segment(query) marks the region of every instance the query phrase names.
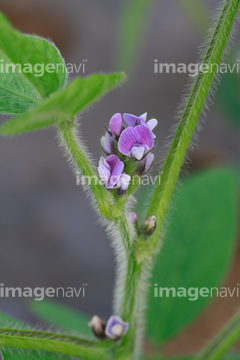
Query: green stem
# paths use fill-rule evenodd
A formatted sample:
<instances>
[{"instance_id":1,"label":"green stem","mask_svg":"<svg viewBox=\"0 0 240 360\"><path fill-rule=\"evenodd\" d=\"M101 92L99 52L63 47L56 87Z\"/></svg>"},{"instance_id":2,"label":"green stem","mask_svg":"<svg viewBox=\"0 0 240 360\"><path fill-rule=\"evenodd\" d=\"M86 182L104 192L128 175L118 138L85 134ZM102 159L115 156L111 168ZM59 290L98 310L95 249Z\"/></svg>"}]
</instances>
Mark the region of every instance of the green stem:
<instances>
[{"instance_id":1,"label":"green stem","mask_svg":"<svg viewBox=\"0 0 240 360\"><path fill-rule=\"evenodd\" d=\"M136 359L141 351L142 341L142 334L144 330L143 317L143 303L145 300L146 290L144 287L143 281L144 265L137 263L136 259L129 258L127 265L127 274L126 278L124 295L123 299L124 301L124 305L122 309L121 317L127 321L130 325L129 329L127 333L124 337L121 346L123 350L119 352L125 355L122 359Z\"/></svg>"},{"instance_id":2,"label":"green stem","mask_svg":"<svg viewBox=\"0 0 240 360\"><path fill-rule=\"evenodd\" d=\"M124 337L120 345L116 348L115 359L118 360L131 360L136 358L141 351L142 339L144 328L143 320L143 315L147 290L146 289L147 283L146 279L147 269L147 265L138 263L135 257L134 250L134 241L132 233L125 216L123 216L117 221L117 226L121 236L124 247L124 254L120 257L119 262L123 261L124 262L119 264L118 275L117 288L115 296L116 298L116 306L115 311L124 321L129 323L129 329L127 333Z\"/></svg>"},{"instance_id":3,"label":"green stem","mask_svg":"<svg viewBox=\"0 0 240 360\"><path fill-rule=\"evenodd\" d=\"M167 156L160 175L160 178L157 184L148 210L147 217L155 215L157 222L157 226L154 233L146 244L142 244L141 249L137 246L136 255L139 261L142 261L155 252L158 246L165 218L173 192L190 143L198 121L212 85L217 69L215 64L219 64L223 55L235 20L239 9L240 0L226 0L211 39L202 63L208 65L210 71L206 72L199 71L188 99Z\"/></svg>"},{"instance_id":4,"label":"green stem","mask_svg":"<svg viewBox=\"0 0 240 360\"><path fill-rule=\"evenodd\" d=\"M240 337L240 310L230 321L223 329L204 350L197 358L196 360L217 360L222 358L232 347L239 339Z\"/></svg>"},{"instance_id":5,"label":"green stem","mask_svg":"<svg viewBox=\"0 0 240 360\"><path fill-rule=\"evenodd\" d=\"M103 345L85 340L81 340L80 338L62 335L53 333L23 330L0 328L0 346L14 348L18 348L35 350L46 351L54 352L76 357L80 359L91 360L110 359L110 353L109 349L103 347Z\"/></svg>"},{"instance_id":6,"label":"green stem","mask_svg":"<svg viewBox=\"0 0 240 360\"><path fill-rule=\"evenodd\" d=\"M121 289L116 296L116 314L122 317L124 321L129 322L130 328L127 334L124 338L120 346L116 346L116 354L117 358L127 359L127 356L132 359L132 354L137 352L137 345L139 334L137 330L139 326L139 300L142 296L139 291L139 284L141 283L142 271L142 266L137 263L134 253L134 234L129 227L125 214L126 198L114 203L110 194L103 186L97 186L96 184L88 183L91 189L102 214L108 218L113 218L116 225L121 235L122 247L122 255L118 260L120 264L117 284L118 283L117 289ZM84 176L88 179L96 175L92 167L81 149L75 134L73 128L66 123L60 127L63 138L72 157ZM125 262L125 273L123 276L122 267L122 262Z\"/></svg>"},{"instance_id":7,"label":"green stem","mask_svg":"<svg viewBox=\"0 0 240 360\"><path fill-rule=\"evenodd\" d=\"M62 137L69 152L71 156L74 160L88 184L93 194L99 210L104 217L108 219L112 219L112 214L113 198L109 191L106 190L104 186L100 183L100 179L97 173L94 169L84 152L80 145L74 130L73 126L66 123L60 126Z\"/></svg>"}]
</instances>

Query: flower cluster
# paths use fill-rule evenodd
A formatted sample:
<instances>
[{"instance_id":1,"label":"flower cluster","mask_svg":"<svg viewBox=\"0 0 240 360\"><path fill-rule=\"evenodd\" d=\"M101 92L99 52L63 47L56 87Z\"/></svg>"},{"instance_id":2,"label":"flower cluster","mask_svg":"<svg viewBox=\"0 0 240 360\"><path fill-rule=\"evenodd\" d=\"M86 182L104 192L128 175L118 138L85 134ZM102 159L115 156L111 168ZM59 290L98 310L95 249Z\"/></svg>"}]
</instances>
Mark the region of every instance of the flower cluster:
<instances>
[{"instance_id":1,"label":"flower cluster","mask_svg":"<svg viewBox=\"0 0 240 360\"><path fill-rule=\"evenodd\" d=\"M156 119L147 120L147 112L139 117L134 115L125 113L122 118L121 113L116 113L110 120L108 128L105 135L101 140L101 144L104 152L108 155L107 158L101 157L99 163L98 170L99 176L107 189L111 189L115 187L125 192L128 189L131 179L132 172L128 173L124 172L127 161L134 161L137 163L134 171L138 172L141 175L147 172L151 167L154 160L154 156L151 152L154 146L156 136L154 135L153 130L158 123Z\"/></svg>"}]
</instances>

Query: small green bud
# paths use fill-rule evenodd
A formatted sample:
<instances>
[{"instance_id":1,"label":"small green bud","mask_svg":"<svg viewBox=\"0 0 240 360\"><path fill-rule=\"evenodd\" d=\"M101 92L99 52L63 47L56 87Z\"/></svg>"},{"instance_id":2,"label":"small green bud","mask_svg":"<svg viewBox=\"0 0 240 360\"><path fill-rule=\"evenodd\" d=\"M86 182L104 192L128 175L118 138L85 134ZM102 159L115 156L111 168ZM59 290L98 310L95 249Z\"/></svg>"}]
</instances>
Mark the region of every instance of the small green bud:
<instances>
[{"instance_id":1,"label":"small green bud","mask_svg":"<svg viewBox=\"0 0 240 360\"><path fill-rule=\"evenodd\" d=\"M144 221L141 231L140 231L143 235L148 236L152 235L156 228L156 216L152 216L150 217Z\"/></svg>"}]
</instances>

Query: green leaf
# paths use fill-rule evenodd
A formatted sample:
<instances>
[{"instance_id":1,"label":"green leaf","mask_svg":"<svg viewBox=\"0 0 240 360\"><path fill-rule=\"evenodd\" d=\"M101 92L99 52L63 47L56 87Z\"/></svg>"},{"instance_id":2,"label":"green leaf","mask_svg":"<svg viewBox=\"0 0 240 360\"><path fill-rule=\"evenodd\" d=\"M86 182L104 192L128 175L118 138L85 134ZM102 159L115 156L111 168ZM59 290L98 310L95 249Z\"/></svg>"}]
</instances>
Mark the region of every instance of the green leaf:
<instances>
[{"instance_id":1,"label":"green leaf","mask_svg":"<svg viewBox=\"0 0 240 360\"><path fill-rule=\"evenodd\" d=\"M77 337L48 332L16 329L0 328L0 346L13 348L35 350L67 355L76 357L80 359L91 360L109 359L110 355L110 344L90 341Z\"/></svg>"},{"instance_id":2,"label":"green leaf","mask_svg":"<svg viewBox=\"0 0 240 360\"><path fill-rule=\"evenodd\" d=\"M22 350L12 348L11 350L2 347L1 349L1 353L3 357L3 360L58 360L70 360L70 357L61 355L44 352L38 352L30 350L26 350L20 349ZM29 327L23 323L8 315L4 313L0 313L0 327L6 327L12 329L18 328L25 329L29 329Z\"/></svg>"},{"instance_id":3,"label":"green leaf","mask_svg":"<svg viewBox=\"0 0 240 360\"><path fill-rule=\"evenodd\" d=\"M153 357L149 356L148 358L147 356L141 359L142 360L193 360L196 358L184 357L179 357L175 358L174 356L174 358L158 356L159 357Z\"/></svg>"},{"instance_id":4,"label":"green leaf","mask_svg":"<svg viewBox=\"0 0 240 360\"><path fill-rule=\"evenodd\" d=\"M162 357L160 356L156 357L146 356L141 359L142 360L196 360L196 357L179 357L175 358L169 357ZM230 354L225 356L222 360L239 360L240 358L240 354L236 354L238 353L234 354Z\"/></svg>"},{"instance_id":5,"label":"green leaf","mask_svg":"<svg viewBox=\"0 0 240 360\"><path fill-rule=\"evenodd\" d=\"M66 149L74 160L84 176L90 179L89 184L99 208L101 214L107 218L111 218L112 200L112 196L99 181L95 182L90 180L96 178L97 174L90 163L88 156L84 150L82 145L76 135L74 120L74 116L80 111L84 109L91 103L97 100L113 87L119 83L125 76L121 73L107 75L101 74L92 75L85 78L77 78L64 89L55 93L49 98L43 101L41 104L25 113L3 124L0 128L0 134L7 136L18 134L56 124L60 124L63 141L66 145Z\"/></svg>"},{"instance_id":6,"label":"green leaf","mask_svg":"<svg viewBox=\"0 0 240 360\"><path fill-rule=\"evenodd\" d=\"M204 57L201 64L208 65L213 71L199 71L186 102L183 112L162 169L147 213L148 217L152 216L156 216L157 224L156 230L149 238L147 242L136 245L136 257L140 263L146 260L157 251L164 224L165 218L177 180L179 176L188 149L200 117L212 86L217 70L215 64L219 64L221 60L228 42L235 20L236 20L240 4L240 0L226 0L223 5L222 10L215 27Z\"/></svg>"},{"instance_id":7,"label":"green leaf","mask_svg":"<svg viewBox=\"0 0 240 360\"><path fill-rule=\"evenodd\" d=\"M0 15L0 61L1 70L0 85L0 112L7 114L19 114L36 105L52 93L63 88L66 82L67 73L64 61L60 54L59 50L50 42L42 38L29 35L24 35L20 32L14 29L1 12ZM5 71L6 64L10 64L9 72ZM53 68L46 68L50 63ZM11 68L15 69L12 72Z\"/></svg>"},{"instance_id":8,"label":"green leaf","mask_svg":"<svg viewBox=\"0 0 240 360\"><path fill-rule=\"evenodd\" d=\"M195 302L188 299L192 296L182 297L154 297L154 284L158 284L158 287L176 288L183 287L187 289L192 288L211 288L219 286L228 269L232 258L237 230L237 193L235 176L227 170L215 169L195 175L183 182L183 188L176 190L174 198L174 209L173 214L168 214L171 219L162 250L158 256L154 270L148 306L148 320L147 329L150 339L157 343L162 343L173 336L187 325L203 310L210 301L209 297L199 297Z\"/></svg>"},{"instance_id":9,"label":"green leaf","mask_svg":"<svg viewBox=\"0 0 240 360\"><path fill-rule=\"evenodd\" d=\"M71 357L63 355L55 354L48 352L42 352L32 350L18 349L13 349L9 350L6 350L2 351L3 360L71 360Z\"/></svg>"},{"instance_id":10,"label":"green leaf","mask_svg":"<svg viewBox=\"0 0 240 360\"><path fill-rule=\"evenodd\" d=\"M30 303L30 309L33 313L35 315L41 319L49 324L53 325L66 331L79 333L85 336L93 338L93 336L88 324L91 319L87 316L78 311L72 309L55 301L44 300L40 302L34 301Z\"/></svg>"},{"instance_id":11,"label":"green leaf","mask_svg":"<svg viewBox=\"0 0 240 360\"><path fill-rule=\"evenodd\" d=\"M156 357L146 356L141 359L142 360L196 360L196 357L179 357L175 358L169 357L162 357L160 356ZM230 354L225 356L222 360L239 360L240 358L240 354L236 354L238 353L234 354Z\"/></svg>"},{"instance_id":12,"label":"green leaf","mask_svg":"<svg viewBox=\"0 0 240 360\"><path fill-rule=\"evenodd\" d=\"M217 94L217 100L219 107L223 110L225 114L225 118L228 123L238 128L240 127L240 100L239 102L240 94L240 75L237 73L228 73L223 76L222 80L221 85Z\"/></svg>"},{"instance_id":13,"label":"green leaf","mask_svg":"<svg viewBox=\"0 0 240 360\"><path fill-rule=\"evenodd\" d=\"M21 327L22 329L26 329L29 327L20 321L4 313L0 312L0 327L5 327L12 328Z\"/></svg>"},{"instance_id":14,"label":"green leaf","mask_svg":"<svg viewBox=\"0 0 240 360\"><path fill-rule=\"evenodd\" d=\"M49 98L43 101L40 105L17 117L16 117L5 123L0 128L0 134L8 136L22 133L55 124L60 124L64 122L71 122L74 116L92 102L97 100L122 80L124 76L121 72L116 74L111 74L107 75L101 74L96 74L83 78L78 78L73 81L64 89L55 93Z\"/></svg>"}]
</instances>

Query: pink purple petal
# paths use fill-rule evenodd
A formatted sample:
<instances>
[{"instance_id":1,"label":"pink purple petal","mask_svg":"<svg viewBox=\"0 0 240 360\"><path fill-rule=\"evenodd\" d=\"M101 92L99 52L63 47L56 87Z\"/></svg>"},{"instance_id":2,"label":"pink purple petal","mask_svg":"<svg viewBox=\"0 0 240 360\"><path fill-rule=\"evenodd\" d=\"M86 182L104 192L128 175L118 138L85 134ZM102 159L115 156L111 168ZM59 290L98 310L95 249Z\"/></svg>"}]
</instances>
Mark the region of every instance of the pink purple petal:
<instances>
[{"instance_id":1,"label":"pink purple petal","mask_svg":"<svg viewBox=\"0 0 240 360\"><path fill-rule=\"evenodd\" d=\"M158 123L157 119L150 119L147 123L148 127L151 131L156 127Z\"/></svg>"},{"instance_id":2,"label":"pink purple petal","mask_svg":"<svg viewBox=\"0 0 240 360\"><path fill-rule=\"evenodd\" d=\"M101 139L101 144L104 151L105 152L108 154L110 154L114 151L113 150L112 138L108 132L106 132L105 137L104 135Z\"/></svg>"},{"instance_id":3,"label":"pink purple petal","mask_svg":"<svg viewBox=\"0 0 240 360\"><path fill-rule=\"evenodd\" d=\"M137 125L141 125L146 127L149 128L147 124L144 119L141 119L140 122L141 123Z\"/></svg>"},{"instance_id":4,"label":"pink purple petal","mask_svg":"<svg viewBox=\"0 0 240 360\"><path fill-rule=\"evenodd\" d=\"M147 119L147 112L145 113L141 115L140 114L140 118L142 118L146 123Z\"/></svg>"},{"instance_id":5,"label":"pink purple petal","mask_svg":"<svg viewBox=\"0 0 240 360\"><path fill-rule=\"evenodd\" d=\"M107 157L106 161L109 165L111 169L111 175L109 180L109 184L105 187L108 189L109 189L116 185L122 173L124 166L123 162L115 155L111 155Z\"/></svg>"},{"instance_id":6,"label":"pink purple petal","mask_svg":"<svg viewBox=\"0 0 240 360\"><path fill-rule=\"evenodd\" d=\"M109 185L108 184L110 177L111 173L110 172L103 164L99 164L98 168L98 172L101 180L105 185Z\"/></svg>"},{"instance_id":7,"label":"pink purple petal","mask_svg":"<svg viewBox=\"0 0 240 360\"><path fill-rule=\"evenodd\" d=\"M111 316L107 323L105 331L106 336L111 339L114 340L116 340L120 338L124 335L125 335L128 330L129 326L129 324L124 322L123 321L120 317L116 316ZM118 330L116 333L116 329Z\"/></svg>"},{"instance_id":8,"label":"pink purple petal","mask_svg":"<svg viewBox=\"0 0 240 360\"><path fill-rule=\"evenodd\" d=\"M135 222L137 222L137 214L134 212L130 212L129 215L130 221L134 223Z\"/></svg>"},{"instance_id":9,"label":"pink purple petal","mask_svg":"<svg viewBox=\"0 0 240 360\"><path fill-rule=\"evenodd\" d=\"M100 177L102 181L105 185L107 189L111 189L112 187L116 185L122 173L124 165L122 161L115 155L111 155L106 158L102 157L101 157L99 162L98 171Z\"/></svg>"},{"instance_id":10,"label":"pink purple petal","mask_svg":"<svg viewBox=\"0 0 240 360\"><path fill-rule=\"evenodd\" d=\"M126 174L127 173L122 173L118 181L117 186L119 188L124 191L126 191L128 188L131 180L131 176Z\"/></svg>"},{"instance_id":11,"label":"pink purple petal","mask_svg":"<svg viewBox=\"0 0 240 360\"><path fill-rule=\"evenodd\" d=\"M140 144L148 146L149 149L152 149L154 144L153 133L152 135L151 129L150 131L147 127L140 125L139 125L134 128L135 132L136 130L137 136L137 143Z\"/></svg>"},{"instance_id":12,"label":"pink purple petal","mask_svg":"<svg viewBox=\"0 0 240 360\"><path fill-rule=\"evenodd\" d=\"M130 127L136 127L134 126L139 125L141 120L140 117L138 117L134 115L126 113L123 116L123 118L126 124Z\"/></svg>"},{"instance_id":13,"label":"pink purple petal","mask_svg":"<svg viewBox=\"0 0 240 360\"><path fill-rule=\"evenodd\" d=\"M109 171L111 171L111 167L110 166L106 160L103 156L101 156L99 161L99 165L102 165L106 167Z\"/></svg>"},{"instance_id":14,"label":"pink purple petal","mask_svg":"<svg viewBox=\"0 0 240 360\"><path fill-rule=\"evenodd\" d=\"M145 168L144 173L148 172L154 161L154 154L150 153L149 153L144 160L145 160Z\"/></svg>"},{"instance_id":15,"label":"pink purple petal","mask_svg":"<svg viewBox=\"0 0 240 360\"><path fill-rule=\"evenodd\" d=\"M109 129L112 134L113 137L120 136L122 129L123 124L122 117L120 113L116 113L110 120L109 125Z\"/></svg>"},{"instance_id":16,"label":"pink purple petal","mask_svg":"<svg viewBox=\"0 0 240 360\"><path fill-rule=\"evenodd\" d=\"M136 131L135 128L131 127L130 127L124 130L120 136L118 144L118 148L121 153L127 156L130 156L132 147L137 143L138 136Z\"/></svg>"}]
</instances>

